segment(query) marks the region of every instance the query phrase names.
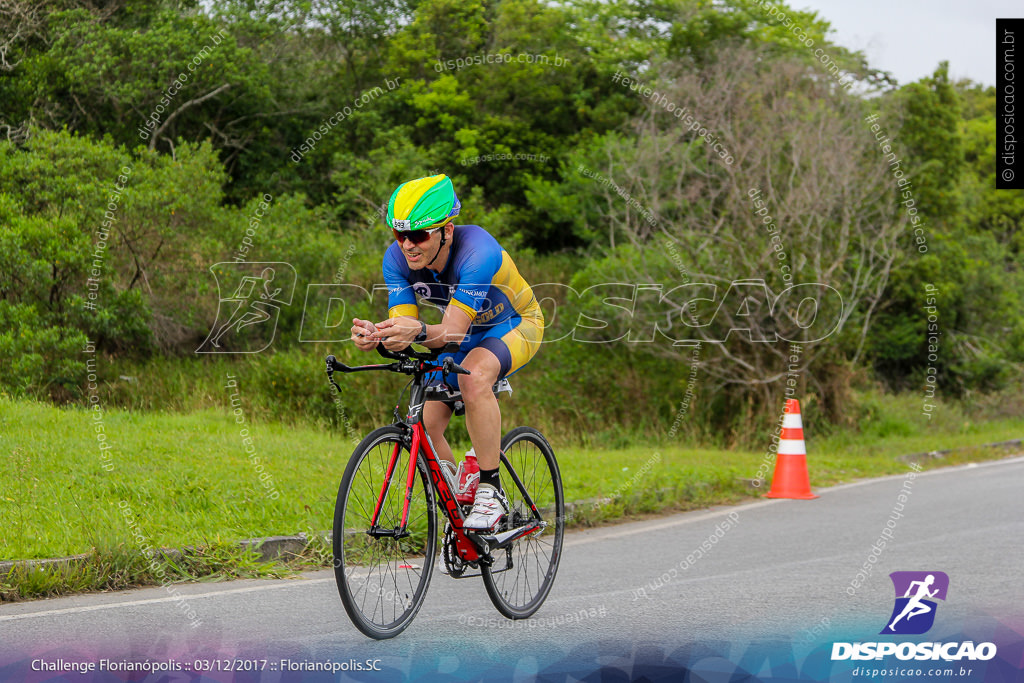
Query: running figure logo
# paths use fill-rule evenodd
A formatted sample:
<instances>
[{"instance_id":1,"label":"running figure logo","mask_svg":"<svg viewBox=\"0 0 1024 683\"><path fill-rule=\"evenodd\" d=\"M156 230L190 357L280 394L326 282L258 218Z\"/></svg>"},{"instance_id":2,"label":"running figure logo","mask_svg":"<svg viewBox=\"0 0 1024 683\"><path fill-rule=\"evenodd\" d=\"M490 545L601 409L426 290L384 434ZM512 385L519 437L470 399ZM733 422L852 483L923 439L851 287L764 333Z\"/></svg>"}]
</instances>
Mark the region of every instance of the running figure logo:
<instances>
[{"instance_id":1,"label":"running figure logo","mask_svg":"<svg viewBox=\"0 0 1024 683\"><path fill-rule=\"evenodd\" d=\"M896 593L895 605L887 625L879 634L894 634L911 635L924 634L933 626L937 605L934 599L945 601L949 585L949 575L939 571L921 572L903 571L890 574Z\"/></svg>"},{"instance_id":2,"label":"running figure logo","mask_svg":"<svg viewBox=\"0 0 1024 683\"><path fill-rule=\"evenodd\" d=\"M296 274L291 264L280 262L271 263L223 262L210 267L216 279L220 298L216 321L209 335L195 352L200 353L257 353L269 347L274 339L281 305L290 305L296 282Z\"/></svg>"}]
</instances>

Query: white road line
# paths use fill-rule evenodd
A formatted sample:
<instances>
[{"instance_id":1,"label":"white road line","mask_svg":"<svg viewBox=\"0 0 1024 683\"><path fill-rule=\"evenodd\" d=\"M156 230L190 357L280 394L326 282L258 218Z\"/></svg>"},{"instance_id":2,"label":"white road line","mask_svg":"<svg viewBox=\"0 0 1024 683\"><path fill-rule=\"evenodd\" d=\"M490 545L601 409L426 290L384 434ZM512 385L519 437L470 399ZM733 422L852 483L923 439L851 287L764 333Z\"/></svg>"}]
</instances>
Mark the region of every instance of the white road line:
<instances>
[{"instance_id":1,"label":"white road line","mask_svg":"<svg viewBox=\"0 0 1024 683\"><path fill-rule=\"evenodd\" d=\"M581 536L563 541L563 547L571 547L608 539L616 538L665 529L727 516L734 512L741 514L746 511L764 506L782 503L785 499L764 499L753 502L721 508L701 513L686 513L680 518L640 526L641 522L629 523L629 528L613 527L606 530L578 532ZM1024 463L1024 457L1015 457L983 463L973 463L918 472L917 477L931 476L943 474L954 474L967 469L979 469ZM907 475L903 473L868 479L817 490L818 495L825 495L842 490L899 479L905 479Z\"/></svg>"},{"instance_id":2,"label":"white road line","mask_svg":"<svg viewBox=\"0 0 1024 683\"><path fill-rule=\"evenodd\" d=\"M760 507L782 503L782 499L769 499L746 504L728 507L701 513L684 513L685 516L677 519L648 524L637 522L629 523L631 528L624 529L620 527L606 530L581 532L587 536L563 540L563 547L571 547L608 539L617 538L655 531L704 521Z\"/></svg>"},{"instance_id":3,"label":"white road line","mask_svg":"<svg viewBox=\"0 0 1024 683\"><path fill-rule=\"evenodd\" d=\"M267 585L228 589L205 593L76 607L0 616L0 622L54 615L86 612L194 599L202 599L224 595L264 591L285 588L335 582L335 578L322 578ZM578 537L564 540L563 547L570 547L592 543L598 541L660 530L726 516L734 512L741 513L755 508L782 503L783 499L759 500L743 505L727 507L703 513L687 514L682 518L640 526L638 522L626 530L621 528L594 532L580 532ZM1024 457L946 468L921 472L918 477L946 473L955 473L969 467L979 469L983 468L1024 463ZM819 491L819 493L827 493L843 489L905 477L905 473L841 485ZM702 577L679 582L683 583L706 580L712 577ZM827 558L818 558L810 561L832 560L839 556Z\"/></svg>"},{"instance_id":4,"label":"white road line","mask_svg":"<svg viewBox=\"0 0 1024 683\"><path fill-rule=\"evenodd\" d=\"M155 598L123 602L107 603L99 605L85 606L58 609L12 615L0 616L0 622L46 616L86 612L142 605L172 602L187 602L193 599L202 599L229 594L237 594L325 583L335 583L335 578L303 580L271 585L229 589L198 594L184 594L174 597Z\"/></svg>"},{"instance_id":5,"label":"white road line","mask_svg":"<svg viewBox=\"0 0 1024 683\"><path fill-rule=\"evenodd\" d=\"M931 470L917 471L916 477L922 477L958 473L967 469L979 469L1024 463L1024 455L980 463L968 463L961 465L942 467ZM873 478L837 485L818 491L819 494L827 494L833 492L896 479L904 479L908 476L906 472L882 477ZM914 471L908 465L908 471Z\"/></svg>"}]
</instances>

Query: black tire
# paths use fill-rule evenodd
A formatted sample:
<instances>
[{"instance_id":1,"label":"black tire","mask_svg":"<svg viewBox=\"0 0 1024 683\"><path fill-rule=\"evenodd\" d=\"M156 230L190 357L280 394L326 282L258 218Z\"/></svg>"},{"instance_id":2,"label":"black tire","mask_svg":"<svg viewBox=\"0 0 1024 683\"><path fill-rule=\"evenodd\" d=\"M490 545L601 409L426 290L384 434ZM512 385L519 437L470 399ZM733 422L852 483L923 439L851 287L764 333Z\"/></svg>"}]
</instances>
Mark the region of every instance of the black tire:
<instances>
[{"instance_id":1,"label":"black tire","mask_svg":"<svg viewBox=\"0 0 1024 683\"><path fill-rule=\"evenodd\" d=\"M506 434L501 443L502 457L500 468L501 484L509 503L509 512L505 528L514 528L534 517L508 470L509 464L514 469L547 525L543 530L517 540L509 552L503 549L494 551L494 563L490 567L482 566L482 578L489 597L500 613L511 619L527 619L540 608L552 587L561 556L565 517L562 481L552 448L540 432L530 427L519 427Z\"/></svg>"},{"instance_id":2,"label":"black tire","mask_svg":"<svg viewBox=\"0 0 1024 683\"><path fill-rule=\"evenodd\" d=\"M378 527L396 528L401 520L410 453L402 444L403 431L394 425L375 430L356 447L346 469L338 493L332 534L334 566L339 593L345 608L354 625L364 634L374 639L387 639L398 635L410 624L422 605L435 563L437 525L433 491L422 468L414 480L408 520L409 536L399 539L388 537L373 538L367 534L394 447L399 444L399 455L378 520Z\"/></svg>"}]
</instances>

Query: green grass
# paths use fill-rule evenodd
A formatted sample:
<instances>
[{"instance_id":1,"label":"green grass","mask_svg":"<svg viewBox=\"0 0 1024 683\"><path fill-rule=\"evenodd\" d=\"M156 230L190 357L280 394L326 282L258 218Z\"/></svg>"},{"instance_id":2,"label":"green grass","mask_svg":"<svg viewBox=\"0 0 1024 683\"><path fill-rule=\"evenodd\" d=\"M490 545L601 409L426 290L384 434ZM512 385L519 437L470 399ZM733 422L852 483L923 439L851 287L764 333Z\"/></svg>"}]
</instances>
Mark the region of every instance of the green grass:
<instances>
[{"instance_id":1,"label":"green grass","mask_svg":"<svg viewBox=\"0 0 1024 683\"><path fill-rule=\"evenodd\" d=\"M189 415L141 414L109 410L103 414L104 432L112 446L110 460L103 460L89 412L81 409L59 409L45 404L0 398L3 427L0 437L0 482L0 559L25 559L68 555L130 542L135 531L156 548L212 544L246 538L330 528L336 489L353 445L329 432L272 424L237 424L231 415L211 410ZM249 429L258 463L254 463L246 453L241 428ZM123 511L130 510L137 529L131 528ZM257 466L270 478L261 483Z\"/></svg>"},{"instance_id":2,"label":"green grass","mask_svg":"<svg viewBox=\"0 0 1024 683\"><path fill-rule=\"evenodd\" d=\"M216 581L243 578L282 578L294 573L281 564L261 562L255 550L239 548L236 544L219 544L201 548L191 548L180 554L146 553L132 547L95 548L83 561L32 567L16 566L5 575L0 575L0 602L52 596L93 590L110 591L152 585L168 585L189 581Z\"/></svg>"},{"instance_id":3,"label":"green grass","mask_svg":"<svg viewBox=\"0 0 1024 683\"><path fill-rule=\"evenodd\" d=\"M188 570L175 575L183 578L210 575L258 572L247 557L224 549L245 538L324 531L331 527L336 490L353 446L351 439L325 429L273 423L238 424L228 411L211 409L184 415L108 411L103 414L104 432L112 446L109 459L101 457L90 411L0 397L0 559L49 558L89 552L101 560L83 576L20 577L38 589L34 594L52 594L63 583L66 589L122 587L153 582L153 577L133 569L143 547L218 549ZM637 435L634 446L620 449L592 449L555 444L567 501L590 501L571 512L570 523L587 525L626 516L734 502L757 493L747 485L761 466L765 452L694 449L664 439ZM927 425L915 416L913 401L883 397L876 412L885 419L866 419L862 434L840 431L818 438L814 426L805 424L812 487L906 471L907 465L897 457L908 453L967 446L1015 438L1024 434L1024 418L1010 418L974 424L951 407L942 421ZM928 461L926 467L1004 456L1002 451L974 449L940 461ZM239 432L246 427L267 479L262 483ZM0 596L15 594L13 578L8 576L6 590L0 581ZM770 426L765 428L765 446L770 438Z\"/></svg>"}]
</instances>

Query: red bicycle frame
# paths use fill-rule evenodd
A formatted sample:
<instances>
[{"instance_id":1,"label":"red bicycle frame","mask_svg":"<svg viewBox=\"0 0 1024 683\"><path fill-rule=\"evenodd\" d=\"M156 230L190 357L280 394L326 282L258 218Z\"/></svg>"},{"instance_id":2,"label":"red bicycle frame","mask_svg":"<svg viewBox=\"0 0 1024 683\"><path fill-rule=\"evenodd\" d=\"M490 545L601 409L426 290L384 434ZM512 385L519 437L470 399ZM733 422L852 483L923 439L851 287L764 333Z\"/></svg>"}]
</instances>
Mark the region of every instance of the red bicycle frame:
<instances>
[{"instance_id":1,"label":"red bicycle frame","mask_svg":"<svg viewBox=\"0 0 1024 683\"><path fill-rule=\"evenodd\" d=\"M447 357L439 366L431 357L415 353L399 355L378 348L378 353L387 358L398 359L397 363L349 367L337 361L334 356L327 356L327 371L330 382L340 391L332 376L333 371L352 372L374 370L387 370L414 375L409 400L410 410L404 421L400 420L396 423L407 430L408 441L396 443L392 452L371 521L371 536L376 534L399 537L405 533L413 491L417 466L421 454L456 539L457 548L462 559L471 562L490 561L490 551L507 545L542 526L541 516L528 492L502 452L498 456L534 516L520 526L485 538L474 532L472 539L464 528L465 516L441 467L422 423L422 410L425 398L424 377L428 373L440 370L444 373L470 374ZM378 527L379 516L387 495L390 482L395 474L400 450L408 442L411 456L406 477L405 497L400 525L394 530L383 530Z\"/></svg>"},{"instance_id":2,"label":"red bicycle frame","mask_svg":"<svg viewBox=\"0 0 1024 683\"><path fill-rule=\"evenodd\" d=\"M412 431L410 451L411 455L406 478L406 492L399 529L404 529L408 522L408 514L413 492L417 462L421 448L425 462L457 540L458 547L467 561L476 561L480 557L474 543L465 534L463 527L464 517L461 507L456 499L447 479L442 472L440 464L428 438L419 416L410 415L409 419L415 421L409 426ZM401 445L396 443L392 452L387 470L371 521L371 528L376 528L380 511L386 498L388 486L395 472Z\"/></svg>"}]
</instances>

